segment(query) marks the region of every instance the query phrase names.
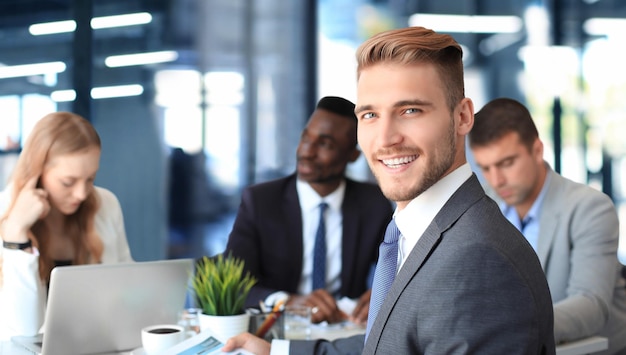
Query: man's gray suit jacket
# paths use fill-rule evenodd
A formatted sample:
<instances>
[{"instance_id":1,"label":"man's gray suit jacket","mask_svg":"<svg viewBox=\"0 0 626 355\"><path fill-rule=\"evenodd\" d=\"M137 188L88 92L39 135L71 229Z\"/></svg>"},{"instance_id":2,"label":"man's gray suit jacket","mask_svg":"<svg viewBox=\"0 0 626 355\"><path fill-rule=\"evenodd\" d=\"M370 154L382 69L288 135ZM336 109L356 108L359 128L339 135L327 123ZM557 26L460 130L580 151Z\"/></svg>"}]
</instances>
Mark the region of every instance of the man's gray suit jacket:
<instances>
[{"instance_id":1,"label":"man's gray suit jacket","mask_svg":"<svg viewBox=\"0 0 626 355\"><path fill-rule=\"evenodd\" d=\"M322 341L291 341L290 354L508 354L555 354L553 331L553 308L546 280L535 252L522 235L506 220L495 202L486 196L476 176L472 175L453 195L439 212L419 240L399 272L380 310L364 347L362 335L330 342Z\"/></svg>"},{"instance_id":2,"label":"man's gray suit jacket","mask_svg":"<svg viewBox=\"0 0 626 355\"><path fill-rule=\"evenodd\" d=\"M590 187L567 179L556 173L546 164L548 169L549 183L540 211L539 230L537 253L547 278L554 304L555 326L555 341L569 341L594 335L601 335L609 338L609 353L626 347L626 290L624 278L620 274L622 267L617 258L619 231L619 223L617 213L613 203L607 195Z\"/></svg>"}]
</instances>

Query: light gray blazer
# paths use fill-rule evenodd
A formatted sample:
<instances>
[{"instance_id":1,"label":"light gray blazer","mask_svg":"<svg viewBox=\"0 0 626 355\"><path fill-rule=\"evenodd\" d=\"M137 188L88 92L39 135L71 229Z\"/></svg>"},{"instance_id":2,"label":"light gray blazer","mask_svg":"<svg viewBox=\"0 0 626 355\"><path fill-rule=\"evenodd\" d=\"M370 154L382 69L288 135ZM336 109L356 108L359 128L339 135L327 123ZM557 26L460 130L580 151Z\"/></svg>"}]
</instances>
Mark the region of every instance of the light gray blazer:
<instances>
[{"instance_id":1,"label":"light gray blazer","mask_svg":"<svg viewBox=\"0 0 626 355\"><path fill-rule=\"evenodd\" d=\"M504 218L495 202L486 196L474 174L454 194L439 212L417 243L399 272L380 310L364 347L362 335L331 342L321 341L290 341L290 354L534 354L555 354L553 332L553 310L547 283L536 254L522 235Z\"/></svg>"},{"instance_id":2,"label":"light gray blazer","mask_svg":"<svg viewBox=\"0 0 626 355\"><path fill-rule=\"evenodd\" d=\"M619 231L619 223L615 207L607 195L586 185L580 184L567 179L556 173L548 166L550 181L541 209L537 253L547 278L554 304L555 328L555 338L557 342L576 339L598 334L609 337L609 354L626 346L626 293L625 280L620 276L621 265L617 258Z\"/></svg>"}]
</instances>

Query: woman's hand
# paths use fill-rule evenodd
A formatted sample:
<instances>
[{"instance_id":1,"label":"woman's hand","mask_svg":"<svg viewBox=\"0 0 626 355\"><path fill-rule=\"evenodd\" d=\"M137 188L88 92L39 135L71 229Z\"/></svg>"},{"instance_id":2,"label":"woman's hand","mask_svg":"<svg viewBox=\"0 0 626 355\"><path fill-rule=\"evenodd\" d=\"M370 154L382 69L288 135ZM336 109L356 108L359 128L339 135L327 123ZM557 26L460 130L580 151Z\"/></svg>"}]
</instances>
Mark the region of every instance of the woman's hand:
<instances>
[{"instance_id":1,"label":"woman's hand","mask_svg":"<svg viewBox=\"0 0 626 355\"><path fill-rule=\"evenodd\" d=\"M15 202L11 210L3 224L1 233L3 241L18 243L23 243L28 241L28 237L27 232L37 220L45 218L50 210L50 204L48 200L48 194L43 188L37 188L38 177L34 177L29 180L18 194Z\"/></svg>"}]
</instances>

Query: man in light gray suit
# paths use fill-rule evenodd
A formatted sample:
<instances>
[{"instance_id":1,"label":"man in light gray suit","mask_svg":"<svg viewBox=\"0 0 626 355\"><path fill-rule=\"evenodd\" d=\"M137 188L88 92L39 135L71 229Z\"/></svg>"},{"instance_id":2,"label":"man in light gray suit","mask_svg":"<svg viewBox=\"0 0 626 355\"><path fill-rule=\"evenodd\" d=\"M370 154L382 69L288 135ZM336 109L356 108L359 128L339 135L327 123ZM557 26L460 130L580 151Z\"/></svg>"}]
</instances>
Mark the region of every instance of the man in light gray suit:
<instances>
[{"instance_id":1,"label":"man in light gray suit","mask_svg":"<svg viewBox=\"0 0 626 355\"><path fill-rule=\"evenodd\" d=\"M544 150L537 129L527 108L519 102L508 98L500 98L489 102L476 114L474 126L469 135L469 142L476 162L489 184L502 200L501 208L508 220L521 230L536 251L546 275L554 304L554 333L556 342L570 341L594 335L601 335L609 338L608 354L626 353L626 294L625 281L620 273L622 267L617 258L619 230L616 209L608 196L588 186L571 181L554 172L543 158Z\"/></svg>"},{"instance_id":2,"label":"man in light gray suit","mask_svg":"<svg viewBox=\"0 0 626 355\"><path fill-rule=\"evenodd\" d=\"M388 231L396 225L400 235L398 242L386 237L382 246L398 243L392 258L379 257L370 305L369 333L335 341L273 341L271 345L246 333L230 339L223 350L232 350L239 346L260 355L271 353L318 354L554 354L553 315L549 290L537 256L522 235L502 216L496 203L486 195L465 158L465 137L473 126L474 116L472 101L464 96L462 49L452 37L420 27L412 27L379 33L365 42L357 50L357 98L358 138L359 144L385 196L398 204ZM391 274L390 287L386 296L377 282L379 271L388 259L398 272ZM380 308L374 306L379 293L383 295Z\"/></svg>"}]
</instances>

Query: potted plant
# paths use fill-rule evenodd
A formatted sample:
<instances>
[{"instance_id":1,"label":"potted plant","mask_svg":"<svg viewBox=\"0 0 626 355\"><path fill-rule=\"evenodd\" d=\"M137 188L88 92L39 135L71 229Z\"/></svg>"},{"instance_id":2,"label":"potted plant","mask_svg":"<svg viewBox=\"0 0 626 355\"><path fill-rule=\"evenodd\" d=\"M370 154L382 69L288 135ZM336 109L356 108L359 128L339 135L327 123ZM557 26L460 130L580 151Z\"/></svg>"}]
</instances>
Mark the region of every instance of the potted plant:
<instances>
[{"instance_id":1,"label":"potted plant","mask_svg":"<svg viewBox=\"0 0 626 355\"><path fill-rule=\"evenodd\" d=\"M249 314L245 313L244 305L251 288L258 281L248 272L244 272L244 261L231 255L226 256L220 254L214 257L204 257L196 263L195 273L192 278L191 283L197 303L202 310L201 321L201 328L210 328L220 340L225 341L230 337L248 330L249 322Z\"/></svg>"}]
</instances>

